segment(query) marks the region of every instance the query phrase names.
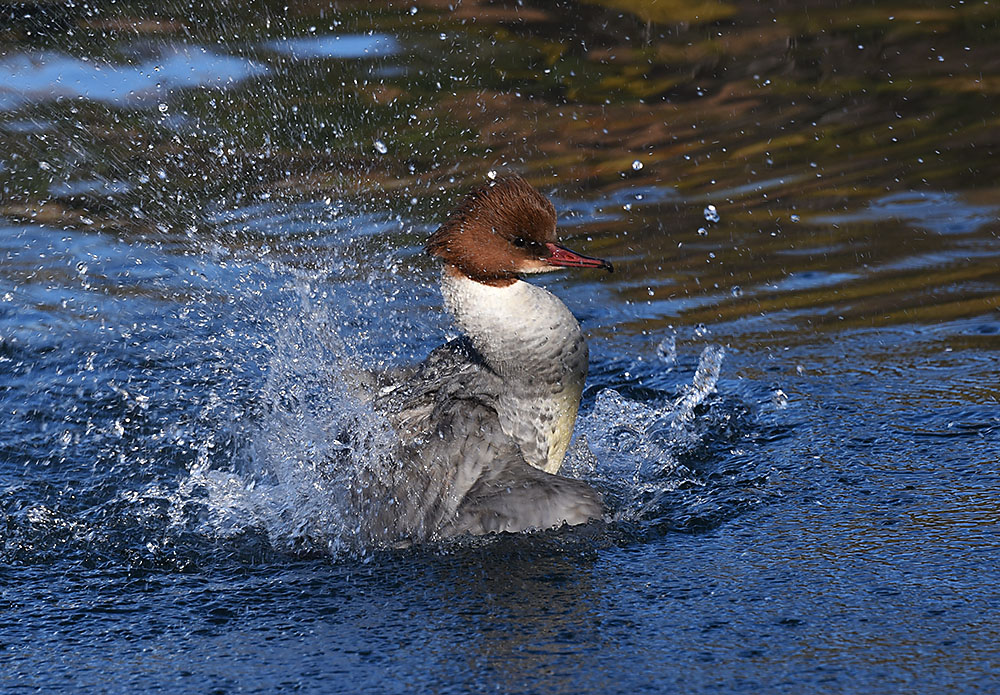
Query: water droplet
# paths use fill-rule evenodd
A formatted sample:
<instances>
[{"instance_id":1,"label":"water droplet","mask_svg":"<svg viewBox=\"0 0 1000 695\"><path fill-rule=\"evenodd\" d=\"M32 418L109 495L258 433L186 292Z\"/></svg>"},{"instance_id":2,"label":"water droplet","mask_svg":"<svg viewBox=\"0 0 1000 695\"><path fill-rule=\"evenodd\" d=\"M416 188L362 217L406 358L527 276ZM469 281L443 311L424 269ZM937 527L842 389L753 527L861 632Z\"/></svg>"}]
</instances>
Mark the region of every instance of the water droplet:
<instances>
[{"instance_id":1,"label":"water droplet","mask_svg":"<svg viewBox=\"0 0 1000 695\"><path fill-rule=\"evenodd\" d=\"M790 218L792 222L799 222L800 220L800 216L796 214L791 214Z\"/></svg>"},{"instance_id":2,"label":"water droplet","mask_svg":"<svg viewBox=\"0 0 1000 695\"><path fill-rule=\"evenodd\" d=\"M165 103L160 103L158 106L158 110L162 113L166 113L168 110L168 105Z\"/></svg>"},{"instance_id":3,"label":"water droplet","mask_svg":"<svg viewBox=\"0 0 1000 695\"><path fill-rule=\"evenodd\" d=\"M708 234L708 230L704 227L699 227L697 231L697 233L701 236L707 236Z\"/></svg>"},{"instance_id":4,"label":"water droplet","mask_svg":"<svg viewBox=\"0 0 1000 695\"><path fill-rule=\"evenodd\" d=\"M743 296L743 289L738 285L736 285L731 288L731 295L737 298Z\"/></svg>"},{"instance_id":5,"label":"water droplet","mask_svg":"<svg viewBox=\"0 0 1000 695\"><path fill-rule=\"evenodd\" d=\"M787 394L780 389L776 389L772 394L771 401L774 407L781 409L787 407L789 400Z\"/></svg>"},{"instance_id":6,"label":"water droplet","mask_svg":"<svg viewBox=\"0 0 1000 695\"><path fill-rule=\"evenodd\" d=\"M643 165L641 161L637 159L632 162L632 169L636 171L642 170L643 166Z\"/></svg>"},{"instance_id":7,"label":"water droplet","mask_svg":"<svg viewBox=\"0 0 1000 695\"><path fill-rule=\"evenodd\" d=\"M487 177L491 180L495 180L497 177L497 173L495 170L491 170L487 172Z\"/></svg>"},{"instance_id":8,"label":"water droplet","mask_svg":"<svg viewBox=\"0 0 1000 695\"><path fill-rule=\"evenodd\" d=\"M715 205L710 204L706 206L703 212L704 217L708 222L716 223L720 221L720 216Z\"/></svg>"},{"instance_id":9,"label":"water droplet","mask_svg":"<svg viewBox=\"0 0 1000 695\"><path fill-rule=\"evenodd\" d=\"M702 323L698 323L694 328L694 332L696 336L700 338L706 336L710 332L707 326Z\"/></svg>"},{"instance_id":10,"label":"water droplet","mask_svg":"<svg viewBox=\"0 0 1000 695\"><path fill-rule=\"evenodd\" d=\"M381 154L386 154L388 151L388 147L380 140L376 140L374 143L375 150Z\"/></svg>"},{"instance_id":11,"label":"water droplet","mask_svg":"<svg viewBox=\"0 0 1000 695\"><path fill-rule=\"evenodd\" d=\"M674 365L676 361L676 336L672 334L665 337L657 346L656 350L658 358L668 367Z\"/></svg>"}]
</instances>

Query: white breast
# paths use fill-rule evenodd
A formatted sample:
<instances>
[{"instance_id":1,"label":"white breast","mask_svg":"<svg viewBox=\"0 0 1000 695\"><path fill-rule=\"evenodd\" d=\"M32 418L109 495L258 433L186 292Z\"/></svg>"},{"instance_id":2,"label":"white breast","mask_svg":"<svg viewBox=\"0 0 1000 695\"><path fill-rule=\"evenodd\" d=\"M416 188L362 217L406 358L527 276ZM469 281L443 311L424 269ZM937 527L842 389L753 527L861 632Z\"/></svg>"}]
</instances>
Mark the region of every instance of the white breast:
<instances>
[{"instance_id":1,"label":"white breast","mask_svg":"<svg viewBox=\"0 0 1000 695\"><path fill-rule=\"evenodd\" d=\"M588 350L578 323L566 306L552 293L520 280L506 287L494 287L477 282L447 269L441 284L445 302L459 326L503 380L504 390L496 407L504 431L517 441L530 464L552 473L558 471L569 444L587 371Z\"/></svg>"}]
</instances>

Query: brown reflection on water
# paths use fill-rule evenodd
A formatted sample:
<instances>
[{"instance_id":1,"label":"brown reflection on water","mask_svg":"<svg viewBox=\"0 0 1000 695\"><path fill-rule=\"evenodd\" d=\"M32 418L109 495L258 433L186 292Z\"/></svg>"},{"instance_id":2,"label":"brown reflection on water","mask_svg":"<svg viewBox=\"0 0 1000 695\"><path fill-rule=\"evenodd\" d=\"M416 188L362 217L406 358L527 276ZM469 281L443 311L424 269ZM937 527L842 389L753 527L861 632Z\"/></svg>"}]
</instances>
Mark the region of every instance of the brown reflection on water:
<instances>
[{"instance_id":1,"label":"brown reflection on water","mask_svg":"<svg viewBox=\"0 0 1000 695\"><path fill-rule=\"evenodd\" d=\"M151 40L201 44L267 65L269 73L221 90L173 90L167 119L153 111L86 101L33 102L0 114L0 145L6 154L0 212L9 217L185 244L192 226L211 237L200 216L206 204L237 205L250 198L283 201L345 198L433 224L458 194L494 168L516 169L565 200L592 200L609 214L575 229L594 238L594 251L620 260L611 283L622 299L649 305L625 330L775 316L765 332L823 330L996 316L1000 298L996 97L1000 87L1000 8L987 5L943 7L893 3L650 2L638 0L549 3L419 1L400 3L341 3L333 13L306 2L167 15L139 3L108 5L99 21L68 10L50 25L75 27L73 41L11 24L1 34L10 52L57 50L117 60ZM382 32L400 43L398 53L377 59L282 59L264 46L273 37ZM124 192L59 194L58 184L84 179L127 183ZM882 210L895 193L948 194L943 198ZM659 191L663 195L622 203L628 191ZM940 230L949 218L971 219L955 233ZM721 221L707 223L701 210L716 205ZM371 149L375 140L387 144L386 154ZM920 223L930 213L938 226Z\"/></svg>"}]
</instances>

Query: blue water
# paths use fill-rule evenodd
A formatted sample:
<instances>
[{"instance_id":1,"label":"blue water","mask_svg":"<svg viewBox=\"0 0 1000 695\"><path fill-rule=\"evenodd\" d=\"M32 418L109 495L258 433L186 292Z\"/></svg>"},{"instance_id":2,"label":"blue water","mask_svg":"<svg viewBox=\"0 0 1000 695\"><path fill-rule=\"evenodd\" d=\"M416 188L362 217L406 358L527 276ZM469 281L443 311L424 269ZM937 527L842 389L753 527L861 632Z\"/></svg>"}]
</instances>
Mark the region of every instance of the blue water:
<instances>
[{"instance_id":1,"label":"blue water","mask_svg":"<svg viewBox=\"0 0 1000 695\"><path fill-rule=\"evenodd\" d=\"M330 149L314 145L327 124L296 131L299 117L319 100L311 79L337 69L379 82L440 41L438 29L331 28L311 16L303 27L273 21L266 33L201 46L169 39L130 53L132 38L115 38L116 59L92 49L18 46L0 59L0 172L4 194L0 242L0 692L507 692L511 693L758 692L998 692L1000 656L1000 260L998 207L990 193L949 178L945 165L919 172L934 184L858 186L850 198L811 197L803 188L814 170L746 174L745 167L707 190L693 190L625 164L610 180L578 187L572 164L538 185L555 200L568 244L616 262L614 276L585 271L538 278L578 316L592 346L590 375L565 472L592 482L608 501L608 519L582 527L391 549L368 545L347 494L393 438L356 386L355 371L417 361L454 334L435 287L438 271L421 242L476 176L447 168L426 181L413 173L427 162L408 154L390 175L380 169L403 145L380 152L365 110L341 103L334 141L357 137L344 171L325 176ZM275 128L256 139L255 123L204 115L267 92L244 109ZM80 109L141 155L91 145ZM532 171L535 160L512 145L494 166ZM750 120L776 136L785 129L757 113ZM776 213L758 206L766 195L781 201ZM338 467L320 465L335 450Z\"/></svg>"},{"instance_id":2,"label":"blue water","mask_svg":"<svg viewBox=\"0 0 1000 695\"><path fill-rule=\"evenodd\" d=\"M571 459L570 468L598 482L613 505L610 523L529 536L478 539L395 552L357 547L331 497L288 483L256 480L246 467L293 466L280 456L253 461L263 435L307 454L321 436L316 417L343 414L340 389L315 384L316 371L335 381L339 372L321 360L369 360L426 317L393 313L393 291L431 274L426 261L404 247L399 278L386 270L304 272L275 263L177 255L101 237L25 225L4 229L3 314L3 613L4 689L231 691L475 690L585 692L665 691L950 690L992 686L998 631L997 455L1000 450L995 357L977 350L946 348L950 337L997 334L996 320L958 321L926 331L846 331L833 343L757 351L744 345L724 352L717 389L680 425L670 420L691 383L703 343L695 334L680 336L675 362L649 341L594 339L596 358L580 427L598 461ZM277 413L260 402L308 376L320 395ZM555 282L591 329L605 325L570 277ZM410 340L416 353L441 339L444 321L431 316L433 328ZM422 287L400 302L417 315L434 301L432 289ZM346 328L327 335L320 319L330 311Z\"/></svg>"}]
</instances>

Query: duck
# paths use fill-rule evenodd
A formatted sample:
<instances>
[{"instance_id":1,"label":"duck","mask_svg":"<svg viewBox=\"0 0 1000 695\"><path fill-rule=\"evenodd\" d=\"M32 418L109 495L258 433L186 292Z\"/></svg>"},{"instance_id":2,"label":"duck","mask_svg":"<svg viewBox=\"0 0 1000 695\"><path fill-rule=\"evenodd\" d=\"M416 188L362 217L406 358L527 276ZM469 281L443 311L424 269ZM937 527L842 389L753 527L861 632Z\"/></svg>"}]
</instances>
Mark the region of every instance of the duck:
<instances>
[{"instance_id":1,"label":"duck","mask_svg":"<svg viewBox=\"0 0 1000 695\"><path fill-rule=\"evenodd\" d=\"M390 371L379 376L377 408L387 415L400 442L390 472L370 487L378 491L370 506L373 532L378 539L405 543L429 541L469 534L517 533L578 525L604 518L602 495L586 482L558 474L570 444L588 368L588 346L578 321L558 296L525 280L525 276L565 269L614 269L610 262L578 253L558 243L556 211L551 201L518 175L494 179L472 191L428 238L425 251L442 262L440 293L461 335L432 351L420 365Z\"/></svg>"}]
</instances>

